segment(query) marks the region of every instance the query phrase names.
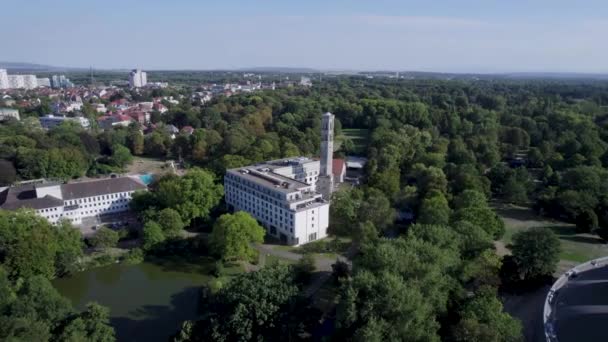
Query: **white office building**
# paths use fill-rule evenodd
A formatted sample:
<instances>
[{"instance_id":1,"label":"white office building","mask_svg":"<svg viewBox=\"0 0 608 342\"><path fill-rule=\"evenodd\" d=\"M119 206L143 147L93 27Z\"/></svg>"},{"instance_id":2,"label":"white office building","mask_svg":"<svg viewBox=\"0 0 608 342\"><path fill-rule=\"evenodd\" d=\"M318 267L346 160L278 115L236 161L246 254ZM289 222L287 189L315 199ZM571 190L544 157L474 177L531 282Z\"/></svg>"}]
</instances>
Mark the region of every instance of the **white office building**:
<instances>
[{"instance_id":1,"label":"white office building","mask_svg":"<svg viewBox=\"0 0 608 342\"><path fill-rule=\"evenodd\" d=\"M85 129L87 129L90 127L90 123L87 118L79 117L74 117L58 116L50 114L39 118L40 123L43 129L51 129L61 124L66 121L70 121L75 122L81 126Z\"/></svg>"},{"instance_id":2,"label":"white office building","mask_svg":"<svg viewBox=\"0 0 608 342\"><path fill-rule=\"evenodd\" d=\"M144 87L147 83L147 73L139 69L135 69L130 72L129 77L129 83L130 87Z\"/></svg>"},{"instance_id":3,"label":"white office building","mask_svg":"<svg viewBox=\"0 0 608 342\"><path fill-rule=\"evenodd\" d=\"M290 158L266 162L250 166L227 170L224 180L225 192L225 200L230 210L237 211L241 210L247 212L257 219L260 224L266 228L268 234L273 236L290 245L300 245L326 237L329 223L329 195L333 189L332 161L333 149L333 142L326 141L322 144L321 161L302 157ZM333 139L333 134L327 131L333 128L333 114L327 113L323 115L322 132L323 139Z\"/></svg>"},{"instance_id":4,"label":"white office building","mask_svg":"<svg viewBox=\"0 0 608 342\"><path fill-rule=\"evenodd\" d=\"M129 210L129 203L134 192L148 189L139 179L130 177L122 177L65 184L44 183L38 184L26 184L8 188L0 189L0 209L9 210L15 210L23 208L33 209L39 215L46 218L50 222L54 224L63 218L75 224L80 224L84 218L122 213Z\"/></svg>"},{"instance_id":5,"label":"white office building","mask_svg":"<svg viewBox=\"0 0 608 342\"><path fill-rule=\"evenodd\" d=\"M8 120L9 119L13 119L20 120L20 117L19 112L17 109L7 108L0 108L0 121Z\"/></svg>"},{"instance_id":6,"label":"white office building","mask_svg":"<svg viewBox=\"0 0 608 342\"><path fill-rule=\"evenodd\" d=\"M8 76L6 69L0 69L0 89L6 89L10 88Z\"/></svg>"}]
</instances>

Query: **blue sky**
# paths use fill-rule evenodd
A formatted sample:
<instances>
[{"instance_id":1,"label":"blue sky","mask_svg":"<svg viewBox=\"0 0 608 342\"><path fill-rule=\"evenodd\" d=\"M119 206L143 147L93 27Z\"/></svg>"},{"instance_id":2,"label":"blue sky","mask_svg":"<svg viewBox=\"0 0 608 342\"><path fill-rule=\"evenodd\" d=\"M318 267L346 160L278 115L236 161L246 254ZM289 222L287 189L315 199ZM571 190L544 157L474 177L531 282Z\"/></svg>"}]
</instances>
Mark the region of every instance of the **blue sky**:
<instances>
[{"instance_id":1,"label":"blue sky","mask_svg":"<svg viewBox=\"0 0 608 342\"><path fill-rule=\"evenodd\" d=\"M213 69L267 66L306 67L326 69L407 70L460 72L522 72L535 71L608 73L608 0L466 0L388 1L251 0L247 1L162 0L1 0L0 8L0 61L29 62L64 66L107 68L182 69Z\"/></svg>"}]
</instances>

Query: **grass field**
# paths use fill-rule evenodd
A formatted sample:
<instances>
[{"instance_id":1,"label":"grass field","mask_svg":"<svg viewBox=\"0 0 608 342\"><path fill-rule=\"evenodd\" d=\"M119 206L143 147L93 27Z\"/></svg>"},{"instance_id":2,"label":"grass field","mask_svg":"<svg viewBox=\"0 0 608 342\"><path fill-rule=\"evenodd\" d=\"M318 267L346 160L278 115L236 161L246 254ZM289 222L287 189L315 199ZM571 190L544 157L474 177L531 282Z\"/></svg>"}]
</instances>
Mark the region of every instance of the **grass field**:
<instances>
[{"instance_id":1,"label":"grass field","mask_svg":"<svg viewBox=\"0 0 608 342\"><path fill-rule=\"evenodd\" d=\"M577 233L574 225L541 217L537 215L529 208L508 205L496 204L495 209L505 223L506 228L506 232L501 241L507 248L512 241L513 235L519 231L525 230L534 227L546 227L554 231L558 236L560 240L562 250L560 255L561 259L560 266L561 270L570 268L572 266L599 257L608 256L608 246L598 236L591 234L583 234Z\"/></svg>"},{"instance_id":2,"label":"grass field","mask_svg":"<svg viewBox=\"0 0 608 342\"><path fill-rule=\"evenodd\" d=\"M354 154L365 154L367 148L369 136L369 129L343 128L341 136L337 137L336 147L334 148L338 149L343 139L349 139L353 142L354 146Z\"/></svg>"}]
</instances>

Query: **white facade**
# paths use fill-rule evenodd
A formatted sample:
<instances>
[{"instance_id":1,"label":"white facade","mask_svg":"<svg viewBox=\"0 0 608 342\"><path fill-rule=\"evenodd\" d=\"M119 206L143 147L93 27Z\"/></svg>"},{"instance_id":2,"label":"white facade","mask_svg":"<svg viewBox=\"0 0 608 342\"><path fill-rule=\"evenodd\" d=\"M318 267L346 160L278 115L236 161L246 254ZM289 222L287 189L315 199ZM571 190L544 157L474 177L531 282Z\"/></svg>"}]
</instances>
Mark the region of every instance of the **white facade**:
<instances>
[{"instance_id":1,"label":"white facade","mask_svg":"<svg viewBox=\"0 0 608 342\"><path fill-rule=\"evenodd\" d=\"M326 237L329 223L329 202L323 199L321 194L316 192L314 179L318 173L319 162L304 158L295 158L269 162L242 168L227 170L224 180L226 202L230 209L237 211L245 211L252 215L260 224L266 228L268 234L273 236L290 245L300 245ZM301 181L285 175L296 175Z\"/></svg>"},{"instance_id":2,"label":"white facade","mask_svg":"<svg viewBox=\"0 0 608 342\"><path fill-rule=\"evenodd\" d=\"M147 83L147 73L139 69L135 69L130 72L129 77L129 83L130 87L144 87Z\"/></svg>"},{"instance_id":3,"label":"white facade","mask_svg":"<svg viewBox=\"0 0 608 342\"><path fill-rule=\"evenodd\" d=\"M0 69L0 89L7 89L10 87L9 82L8 75L6 69Z\"/></svg>"},{"instance_id":4,"label":"white facade","mask_svg":"<svg viewBox=\"0 0 608 342\"><path fill-rule=\"evenodd\" d=\"M48 78L37 78L37 83L38 87L51 87L50 79Z\"/></svg>"},{"instance_id":5,"label":"white facade","mask_svg":"<svg viewBox=\"0 0 608 342\"><path fill-rule=\"evenodd\" d=\"M39 209L35 210L37 214L45 218L52 223L56 223L61 219L65 219L75 224L81 224L83 218L104 215L115 214L128 211L130 202L134 191L119 192L94 196L90 196L65 200L61 206Z\"/></svg>"},{"instance_id":6,"label":"white facade","mask_svg":"<svg viewBox=\"0 0 608 342\"><path fill-rule=\"evenodd\" d=\"M25 88L25 81L23 75L8 75L9 87L10 88L14 89L18 89Z\"/></svg>"},{"instance_id":7,"label":"white facade","mask_svg":"<svg viewBox=\"0 0 608 342\"><path fill-rule=\"evenodd\" d=\"M27 89L34 89L38 87L38 84L37 79L35 75L23 75L24 81L24 88Z\"/></svg>"},{"instance_id":8,"label":"white facade","mask_svg":"<svg viewBox=\"0 0 608 342\"><path fill-rule=\"evenodd\" d=\"M51 129L61 124L66 121L72 121L77 123L87 130L90 126L90 122L87 118L79 117L71 117L61 116L47 115L39 118L40 123L43 129Z\"/></svg>"},{"instance_id":9,"label":"white facade","mask_svg":"<svg viewBox=\"0 0 608 342\"><path fill-rule=\"evenodd\" d=\"M19 112L17 109L7 108L0 108L0 121L6 120L11 118L15 118L16 120L20 120Z\"/></svg>"},{"instance_id":10,"label":"white facade","mask_svg":"<svg viewBox=\"0 0 608 342\"><path fill-rule=\"evenodd\" d=\"M32 209L38 214L54 224L63 219L76 224L81 224L83 218L121 213L129 210L129 203L134 192L138 190L147 190L146 186L137 179L128 177L122 177L74 183L62 184L27 184L4 189L0 193L4 202L0 202L0 209L15 210L22 208Z\"/></svg>"}]
</instances>

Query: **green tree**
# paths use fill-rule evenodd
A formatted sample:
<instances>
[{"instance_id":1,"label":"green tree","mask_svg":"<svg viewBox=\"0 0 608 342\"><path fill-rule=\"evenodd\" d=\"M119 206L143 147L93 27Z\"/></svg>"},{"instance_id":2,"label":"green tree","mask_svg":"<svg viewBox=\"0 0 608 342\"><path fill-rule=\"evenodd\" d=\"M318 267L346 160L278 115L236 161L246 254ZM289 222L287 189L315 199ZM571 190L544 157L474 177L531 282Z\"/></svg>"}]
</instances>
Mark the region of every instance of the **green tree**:
<instances>
[{"instance_id":1,"label":"green tree","mask_svg":"<svg viewBox=\"0 0 608 342\"><path fill-rule=\"evenodd\" d=\"M520 278L526 280L539 278L545 276L551 276L556 270L557 265L561 248L559 239L553 231L547 228L537 227L516 233L513 237L512 249L512 255L516 265Z\"/></svg>"},{"instance_id":2,"label":"green tree","mask_svg":"<svg viewBox=\"0 0 608 342\"><path fill-rule=\"evenodd\" d=\"M418 287L408 284L399 275L384 271L374 274L364 269L355 274L344 290L337 308L337 326L339 339L351 339L361 341L397 341L401 340L416 341L439 341L438 331L439 325L434 318L433 306L425 298Z\"/></svg>"},{"instance_id":3,"label":"green tree","mask_svg":"<svg viewBox=\"0 0 608 342\"><path fill-rule=\"evenodd\" d=\"M237 276L214 296L202 320L185 325L179 335L179 340L192 342L205 341L281 341L290 333L289 322L289 307L294 301L298 291L293 278L293 272L290 267L282 264L272 265L255 272L244 273Z\"/></svg>"},{"instance_id":4,"label":"green tree","mask_svg":"<svg viewBox=\"0 0 608 342\"><path fill-rule=\"evenodd\" d=\"M225 214L219 217L214 226L209 239L211 251L224 260L248 260L255 256L255 250L251 247L251 243L259 243L263 242L265 231L252 216L245 212L240 211L233 214Z\"/></svg>"},{"instance_id":5,"label":"green tree","mask_svg":"<svg viewBox=\"0 0 608 342\"><path fill-rule=\"evenodd\" d=\"M162 228L159 224L153 221L149 221L144 225L143 232L143 248L146 250L150 250L165 240L165 236Z\"/></svg>"},{"instance_id":6,"label":"green tree","mask_svg":"<svg viewBox=\"0 0 608 342\"><path fill-rule=\"evenodd\" d=\"M455 340L460 341L487 342L485 341L500 342L513 342L522 341L522 325L518 320L503 312L502 303L491 290L484 290L467 303L461 311L461 320L454 328L454 334Z\"/></svg>"},{"instance_id":7,"label":"green tree","mask_svg":"<svg viewBox=\"0 0 608 342\"><path fill-rule=\"evenodd\" d=\"M116 144L112 146L112 152L111 161L114 166L121 168L123 168L130 163L131 163L133 158L129 149L124 146Z\"/></svg>"},{"instance_id":8,"label":"green tree","mask_svg":"<svg viewBox=\"0 0 608 342\"><path fill-rule=\"evenodd\" d=\"M168 237L178 236L185 226L182 220L180 214L176 210L169 208L165 208L159 212L156 218L158 224L162 227L164 235Z\"/></svg>"},{"instance_id":9,"label":"green tree","mask_svg":"<svg viewBox=\"0 0 608 342\"><path fill-rule=\"evenodd\" d=\"M98 229L94 236L90 238L90 242L93 247L100 248L106 248L115 247L118 242L120 237L118 233L110 228L103 227Z\"/></svg>"},{"instance_id":10,"label":"green tree","mask_svg":"<svg viewBox=\"0 0 608 342\"><path fill-rule=\"evenodd\" d=\"M56 235L59 242L55 262L56 271L58 275L63 275L74 272L78 269L78 263L83 254L83 249L84 245L80 231L72 226L68 221L62 219L56 228Z\"/></svg>"},{"instance_id":11,"label":"green tree","mask_svg":"<svg viewBox=\"0 0 608 342\"><path fill-rule=\"evenodd\" d=\"M212 173L201 169L194 168L189 170L187 174L181 177L173 176L166 176L160 179L157 188L154 192L157 202L161 208L171 208L179 212L185 225L188 225L193 218L206 218L212 209L218 205L223 195L223 185L215 183L215 178Z\"/></svg>"},{"instance_id":12,"label":"green tree","mask_svg":"<svg viewBox=\"0 0 608 342\"><path fill-rule=\"evenodd\" d=\"M423 199L418 212L417 223L428 224L446 225L449 223L450 215L450 209L447 200L443 194L434 190L433 192Z\"/></svg>"}]
</instances>

